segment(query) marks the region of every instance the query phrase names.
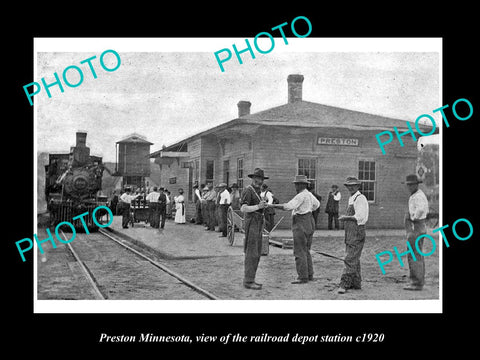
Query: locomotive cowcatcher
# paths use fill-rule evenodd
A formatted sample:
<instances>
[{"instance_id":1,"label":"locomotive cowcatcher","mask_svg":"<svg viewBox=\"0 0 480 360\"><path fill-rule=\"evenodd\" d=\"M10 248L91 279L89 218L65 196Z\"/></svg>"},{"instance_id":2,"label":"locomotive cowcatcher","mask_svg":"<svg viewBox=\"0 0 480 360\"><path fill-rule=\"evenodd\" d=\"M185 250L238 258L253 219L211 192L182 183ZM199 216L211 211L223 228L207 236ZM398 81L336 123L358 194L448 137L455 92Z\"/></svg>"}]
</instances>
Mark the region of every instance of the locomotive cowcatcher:
<instances>
[{"instance_id":1,"label":"locomotive cowcatcher","mask_svg":"<svg viewBox=\"0 0 480 360\"><path fill-rule=\"evenodd\" d=\"M92 211L100 205L107 206L107 197L96 195L101 189L104 168L101 157L90 155L90 148L86 146L86 132L76 132L76 146L70 148L70 153L58 154L49 154L49 164L45 166L45 193L47 204L47 209L50 215L50 225L54 226L65 221L71 223L79 230L84 228L81 219L72 220L76 216L88 211L88 215L82 217L88 229L94 231L98 229L92 218ZM95 217L98 223L109 222L104 218L109 215L103 208L96 211Z\"/></svg>"}]
</instances>

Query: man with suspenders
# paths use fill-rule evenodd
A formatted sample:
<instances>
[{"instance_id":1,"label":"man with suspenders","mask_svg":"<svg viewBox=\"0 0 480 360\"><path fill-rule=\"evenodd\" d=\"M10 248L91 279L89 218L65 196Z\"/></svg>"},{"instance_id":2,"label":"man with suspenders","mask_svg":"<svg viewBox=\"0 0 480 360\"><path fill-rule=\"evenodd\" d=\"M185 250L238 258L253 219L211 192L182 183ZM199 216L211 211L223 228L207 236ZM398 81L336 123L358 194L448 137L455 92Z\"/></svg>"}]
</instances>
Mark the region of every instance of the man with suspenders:
<instances>
[{"instance_id":1,"label":"man with suspenders","mask_svg":"<svg viewBox=\"0 0 480 360\"><path fill-rule=\"evenodd\" d=\"M345 266L338 291L339 294L344 294L349 289L361 289L361 275L360 258L365 240L365 225L368 220L369 208L368 202L365 196L359 192L361 181L354 177L347 177L345 184L351 195L348 201L348 206L346 210L346 214L339 217L339 221L344 221L345 236L346 252L346 256L344 260Z\"/></svg>"}]
</instances>

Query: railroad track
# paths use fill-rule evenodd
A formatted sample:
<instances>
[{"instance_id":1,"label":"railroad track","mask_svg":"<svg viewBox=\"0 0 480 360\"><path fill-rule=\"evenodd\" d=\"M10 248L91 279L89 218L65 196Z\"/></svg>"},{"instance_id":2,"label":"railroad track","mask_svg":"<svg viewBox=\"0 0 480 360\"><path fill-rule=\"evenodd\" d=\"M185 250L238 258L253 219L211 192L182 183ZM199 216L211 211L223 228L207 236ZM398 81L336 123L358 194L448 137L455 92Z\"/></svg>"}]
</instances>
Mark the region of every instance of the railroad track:
<instances>
[{"instance_id":1,"label":"railroad track","mask_svg":"<svg viewBox=\"0 0 480 360\"><path fill-rule=\"evenodd\" d=\"M155 287L163 289L158 293L165 299L169 299L167 293L169 292L177 299L183 295L189 299L204 299L219 300L219 298L171 269L163 263L157 261L151 257L133 248L115 236L100 228L98 232L87 234L77 234L75 240L66 244L82 271L93 291L95 298L100 300L111 299L120 299L131 298L130 294L141 292L146 293L149 299L155 298ZM61 235L67 242L69 238L60 230ZM122 284L125 288L122 292Z\"/></svg>"}]
</instances>

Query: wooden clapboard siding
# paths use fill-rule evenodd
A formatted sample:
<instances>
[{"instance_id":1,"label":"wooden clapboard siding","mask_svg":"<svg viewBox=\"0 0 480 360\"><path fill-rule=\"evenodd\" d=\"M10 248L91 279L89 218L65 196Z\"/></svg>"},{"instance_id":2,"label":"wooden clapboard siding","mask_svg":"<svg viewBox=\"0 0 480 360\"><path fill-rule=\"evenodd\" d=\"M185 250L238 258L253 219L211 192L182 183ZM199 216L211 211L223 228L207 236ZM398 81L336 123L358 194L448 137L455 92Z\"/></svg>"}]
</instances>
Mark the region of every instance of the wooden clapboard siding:
<instances>
[{"instance_id":1,"label":"wooden clapboard siding","mask_svg":"<svg viewBox=\"0 0 480 360\"><path fill-rule=\"evenodd\" d=\"M224 170L223 165L225 160L229 160L229 170L230 172L229 185L237 182L238 178L238 159L243 159L243 174L244 183L248 184L249 178L246 176L253 171L254 167L252 153L252 140L251 136L245 135L239 135L238 137L225 139L224 142L224 150L220 159L220 170L218 179L219 183L224 181L223 176Z\"/></svg>"},{"instance_id":2,"label":"wooden clapboard siding","mask_svg":"<svg viewBox=\"0 0 480 360\"><path fill-rule=\"evenodd\" d=\"M370 204L370 210L368 226L372 228L385 227L390 227L398 228L403 226L403 215L408 196L405 186L401 184L406 175L413 172L415 168L416 150L416 143L406 141L403 148L393 142L391 147L387 148L387 155L382 155L375 137L376 132L329 128L330 129L296 129L292 132L289 128L273 127L263 127L257 133L254 140L254 159L255 167L262 167L270 178L267 182L277 197L283 202L290 200L295 194L295 189L292 181L298 170L298 158L316 158L316 167L317 193L322 196L321 209L318 226L322 228L327 228L327 216L324 212L328 193L332 184L339 185L342 196L339 208L341 214L345 210L349 194L343 183L347 176L358 176L358 163L360 159L373 160L376 164L376 200ZM359 138L359 146L317 145L317 136L349 138ZM277 211L278 216L286 215L290 217L288 213ZM290 220L282 223L282 227L289 226ZM401 157L395 156L398 152L401 147Z\"/></svg>"},{"instance_id":3,"label":"wooden clapboard siding","mask_svg":"<svg viewBox=\"0 0 480 360\"><path fill-rule=\"evenodd\" d=\"M169 190L171 194L170 199L173 203L173 199L178 193L178 189L182 188L184 191L184 195L186 203L186 215L187 219L191 218L193 214L192 208L188 206L189 201L188 196L188 168L181 168L182 161L189 161L185 159L180 160L174 159L170 165L165 164L161 165L160 174L160 186L165 188ZM169 184L169 179L174 177L176 178L176 184Z\"/></svg>"},{"instance_id":4,"label":"wooden clapboard siding","mask_svg":"<svg viewBox=\"0 0 480 360\"><path fill-rule=\"evenodd\" d=\"M322 197L318 228L327 228L327 215L324 211L328 194L332 184L339 185L342 197L339 207L340 213L344 213L349 197L348 191L343 184L347 176L358 176L358 162L363 159L375 161L376 167L375 201L370 203L368 228L403 228L403 218L408 198L405 185L401 184L407 174L414 172L417 154L416 145L410 135L402 137L404 144L402 148L396 138L385 147L387 155L383 155L375 136L379 131L369 131L334 128L311 128L272 126L260 126L254 135L239 134L234 137L221 137L211 134L188 141L188 158L176 159L169 165L162 165L161 176L161 184L175 194L179 187L183 187L186 195L188 191L188 169L181 168L181 162L200 159L200 183L204 183L206 178L206 160L214 160L214 184L223 183L224 161L229 159L230 185L237 181L237 159L244 158L244 186L248 186L250 179L246 176L257 167L261 167L270 178L266 182L281 202L288 202L296 193L292 182L298 170L298 158L316 158L316 191ZM318 145L318 136L336 138L354 138L359 140L359 146ZM290 212L276 210L276 219L285 216L280 228L288 228L291 224ZM187 219L194 216L194 203L187 201ZM170 177L177 177L177 184L167 184Z\"/></svg>"},{"instance_id":5,"label":"wooden clapboard siding","mask_svg":"<svg viewBox=\"0 0 480 360\"><path fill-rule=\"evenodd\" d=\"M217 178L219 171L219 161L218 161L220 153L220 147L217 140L216 136L212 135L201 137L201 147L200 151L201 161L200 160L201 166L201 171L200 176L201 182L205 182L206 178L206 168L207 160L214 160L214 182L217 183Z\"/></svg>"},{"instance_id":6,"label":"wooden clapboard siding","mask_svg":"<svg viewBox=\"0 0 480 360\"><path fill-rule=\"evenodd\" d=\"M199 139L196 139L189 141L187 145L188 153L189 157L192 158L197 158L201 156L201 138L197 138Z\"/></svg>"}]
</instances>

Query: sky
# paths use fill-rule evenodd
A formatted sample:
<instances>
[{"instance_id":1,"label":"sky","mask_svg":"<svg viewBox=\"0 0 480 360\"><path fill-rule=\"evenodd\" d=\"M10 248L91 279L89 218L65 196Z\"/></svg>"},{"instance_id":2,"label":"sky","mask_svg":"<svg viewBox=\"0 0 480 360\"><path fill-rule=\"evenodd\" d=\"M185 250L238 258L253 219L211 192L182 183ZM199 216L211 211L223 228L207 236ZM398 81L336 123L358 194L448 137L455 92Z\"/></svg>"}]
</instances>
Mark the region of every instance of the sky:
<instances>
[{"instance_id":1,"label":"sky","mask_svg":"<svg viewBox=\"0 0 480 360\"><path fill-rule=\"evenodd\" d=\"M62 94L57 86L50 88L52 97L48 98L44 91L35 96L37 152L67 152L75 143L75 131L87 131L87 142L92 154L102 156L105 162L115 162L115 143L134 132L143 135L152 143L151 152L161 149L162 145L169 145L188 136L236 118L238 101L247 100L252 103L251 114L287 103L287 75L292 74L303 74L303 100L410 121L414 121L420 114L432 114L432 110L440 107L440 57L438 52L403 51L399 52L384 51L317 51L314 47L276 46L269 54L256 54L255 60L245 54L241 65L234 57L224 64L225 72L221 72L212 52L231 46L226 39L219 38L217 46L208 51L189 51L189 47L175 51L163 51L157 48L153 51L134 51L118 50L121 60L120 68L112 72L103 71L99 63L100 51L38 51L37 56L36 82L44 76L47 83L54 82L53 73L62 74L64 67L78 65L84 73L83 82L76 88L65 87ZM87 64L79 65L81 61L94 55L98 56L92 62L98 77L93 78ZM113 54L107 54L104 58L106 66L112 67L117 63ZM68 80L75 84L79 79L74 71L69 71Z\"/></svg>"}]
</instances>

